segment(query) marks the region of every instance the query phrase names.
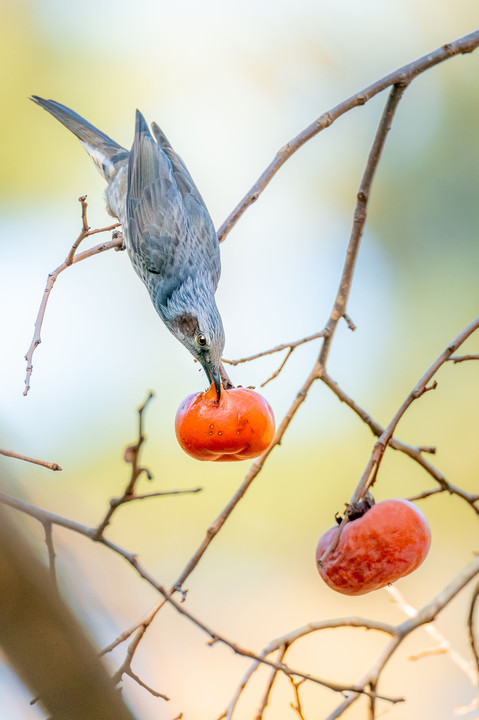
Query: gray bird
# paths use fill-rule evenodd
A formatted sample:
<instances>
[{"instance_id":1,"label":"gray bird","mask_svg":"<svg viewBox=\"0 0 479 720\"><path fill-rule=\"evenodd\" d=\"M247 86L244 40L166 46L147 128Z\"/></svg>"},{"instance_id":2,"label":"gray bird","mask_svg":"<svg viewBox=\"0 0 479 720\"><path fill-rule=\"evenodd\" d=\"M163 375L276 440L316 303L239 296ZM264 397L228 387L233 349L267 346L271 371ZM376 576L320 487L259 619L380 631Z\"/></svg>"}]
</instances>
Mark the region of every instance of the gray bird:
<instances>
[{"instance_id":1,"label":"gray bird","mask_svg":"<svg viewBox=\"0 0 479 720\"><path fill-rule=\"evenodd\" d=\"M108 212L122 223L126 248L133 267L147 288L154 306L165 325L202 365L210 383L214 383L219 400L222 381L227 388L230 384L221 362L225 339L222 321L214 297L220 275L220 256L218 239L212 221L202 198L182 160L175 152L158 126L153 122L154 139L141 113L137 110L134 142L130 153L73 111L57 102L32 96L32 100L50 113L77 136L108 184L105 195Z\"/></svg>"}]
</instances>

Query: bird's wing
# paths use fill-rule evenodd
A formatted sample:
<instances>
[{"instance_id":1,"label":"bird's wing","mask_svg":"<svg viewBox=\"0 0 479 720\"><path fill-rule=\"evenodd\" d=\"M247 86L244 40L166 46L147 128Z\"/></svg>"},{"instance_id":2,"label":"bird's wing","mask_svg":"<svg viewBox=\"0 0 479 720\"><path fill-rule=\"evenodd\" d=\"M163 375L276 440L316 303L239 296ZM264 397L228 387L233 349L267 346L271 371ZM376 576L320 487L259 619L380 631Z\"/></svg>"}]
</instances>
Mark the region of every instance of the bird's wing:
<instances>
[{"instance_id":1,"label":"bird's wing","mask_svg":"<svg viewBox=\"0 0 479 720\"><path fill-rule=\"evenodd\" d=\"M125 163L128 156L128 151L71 109L53 100L47 100L34 95L30 99L46 110L66 127L75 134L94 161L101 174L109 181L113 178L119 165Z\"/></svg>"},{"instance_id":2,"label":"bird's wing","mask_svg":"<svg viewBox=\"0 0 479 720\"><path fill-rule=\"evenodd\" d=\"M216 283L219 281L220 267L217 235L211 218L202 197L182 159L173 149L166 136L158 125L153 121L152 126L154 135L158 144L170 161L173 174L184 203L190 222L191 231L197 235L196 241L208 257L209 267L213 266L216 273L217 271Z\"/></svg>"},{"instance_id":3,"label":"bird's wing","mask_svg":"<svg viewBox=\"0 0 479 720\"><path fill-rule=\"evenodd\" d=\"M170 161L172 170L175 176L178 186L183 197L185 197L191 194L196 201L200 206L205 207L204 202L197 188L182 159L173 149L166 136L156 122L152 122L153 133L158 144Z\"/></svg>"},{"instance_id":4,"label":"bird's wing","mask_svg":"<svg viewBox=\"0 0 479 720\"><path fill-rule=\"evenodd\" d=\"M199 193L183 163L173 150L165 138L165 148L155 142L142 115L137 111L135 137L129 161L127 206L128 218L128 235L134 255L143 265L145 269L162 277L162 297L158 298L162 305L173 289L200 270L202 266L207 269L215 289L219 278L220 268L218 241L211 219Z\"/></svg>"}]
</instances>

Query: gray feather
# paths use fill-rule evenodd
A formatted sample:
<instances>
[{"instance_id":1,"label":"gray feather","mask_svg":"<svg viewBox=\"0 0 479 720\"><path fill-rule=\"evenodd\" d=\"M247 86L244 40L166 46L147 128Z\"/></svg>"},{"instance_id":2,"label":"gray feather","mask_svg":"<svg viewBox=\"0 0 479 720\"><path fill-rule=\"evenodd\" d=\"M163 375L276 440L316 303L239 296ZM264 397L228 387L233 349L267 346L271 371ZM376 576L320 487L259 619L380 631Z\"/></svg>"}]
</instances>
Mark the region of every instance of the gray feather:
<instances>
[{"instance_id":1,"label":"gray feather","mask_svg":"<svg viewBox=\"0 0 479 720\"><path fill-rule=\"evenodd\" d=\"M142 115L137 110L136 131L129 162L127 211L129 238L134 255L141 266L138 270L161 276L162 286L157 289L156 298L159 305L165 305L175 288L185 282L188 277L201 275L211 294L216 289L220 273L219 245L213 224L199 193L183 163L166 141L168 153L154 140Z\"/></svg>"},{"instance_id":2,"label":"gray feather","mask_svg":"<svg viewBox=\"0 0 479 720\"><path fill-rule=\"evenodd\" d=\"M51 100L46 100L34 95L31 99L51 114L73 133L82 143L91 156L102 175L109 181L114 177L119 166L124 165L129 155L128 151L79 115L64 105Z\"/></svg>"},{"instance_id":3,"label":"gray feather","mask_svg":"<svg viewBox=\"0 0 479 720\"><path fill-rule=\"evenodd\" d=\"M133 267L146 286L156 310L168 328L202 365L210 382L214 382L219 398L221 356L224 346L224 330L214 296L220 276L220 256L218 239L211 219L202 198L181 158L175 153L163 132L154 124L154 139L141 113L137 111L134 142L130 153L69 108L54 101L33 96L32 100L49 112L78 137L108 183L106 198L109 212L122 222L126 247Z\"/></svg>"}]
</instances>

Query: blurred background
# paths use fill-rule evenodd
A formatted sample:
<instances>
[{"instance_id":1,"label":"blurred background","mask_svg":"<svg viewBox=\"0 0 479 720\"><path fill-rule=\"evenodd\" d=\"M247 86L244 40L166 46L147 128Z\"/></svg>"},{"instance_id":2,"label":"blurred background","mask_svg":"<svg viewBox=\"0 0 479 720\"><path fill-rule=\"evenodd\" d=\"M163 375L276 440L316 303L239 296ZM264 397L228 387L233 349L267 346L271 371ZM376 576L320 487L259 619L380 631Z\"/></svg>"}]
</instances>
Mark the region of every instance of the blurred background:
<instances>
[{"instance_id":1,"label":"blurred background","mask_svg":"<svg viewBox=\"0 0 479 720\"><path fill-rule=\"evenodd\" d=\"M423 1L279 0L262 2L85 0L80 5L51 0L0 0L0 81L3 101L0 181L1 447L61 464L61 474L4 458L2 483L14 494L84 524L95 525L129 479L123 449L136 438L136 410L151 389L156 397L147 409L144 460L155 478L143 491L204 487L202 494L153 500L121 508L107 536L139 557L166 587L175 580L246 473L249 464L201 464L182 454L174 435L174 412L185 395L205 388L204 374L161 324L125 253L109 252L76 265L60 276L49 301L28 397L23 397L24 359L48 273L62 262L81 228L79 195L88 195L88 222L94 229L111 224L103 203L104 183L77 139L27 98L33 93L68 105L128 149L133 138L135 108L158 122L186 163L218 227L272 159L276 151L323 112L394 69L476 28L477 4L464 0L451 4ZM417 78L402 100L374 184L348 311L358 328L354 334L340 325L330 356L330 375L379 422L386 425L423 372L478 312L479 212L479 52L451 59ZM404 616L383 590L357 599L336 595L322 583L313 564L316 541L349 499L375 443L368 429L324 387L316 384L270 460L188 581L188 608L225 636L257 652L271 640L309 621L355 614L399 623ZM217 297L227 331L226 358L239 358L319 331L328 318L342 268L360 178L386 97L385 93L340 119L291 158L222 244L222 277ZM224 711L249 664L222 646L207 647L205 635L165 607L139 649L132 667L143 680L172 698L170 704L154 698L127 678L123 696L139 719L216 718ZM54 529L61 591L100 649L149 611L158 597L120 558L80 537ZM437 390L416 402L397 429L402 441L438 447L434 461L450 481L473 493L478 489L478 366L473 362L441 369ZM407 641L383 675L380 692L407 697L407 704L380 707L391 719L450 718L476 694L466 676L443 654L412 662L407 657L431 645L421 630ZM433 598L478 551L477 517L463 501L440 495L420 503L432 526L433 542L429 558L414 575L396 584L417 608ZM310 637L291 652L290 664L337 682L358 682L384 645L383 637L345 629ZM407 458L389 450L377 483L376 498L412 495L433 487L432 479ZM279 378L263 390L280 421L315 361L317 343L298 349ZM0 672L3 717L35 720L46 717L5 663ZM438 626L470 662L465 621L469 601L466 591L441 616ZM231 369L234 384L259 386L280 364L277 355ZM313 686L304 688L304 716L324 718L340 702L332 693ZM265 717L296 718L289 680L280 678ZM238 718L252 718L259 706L268 672L258 673L238 708ZM112 673L123 660L125 645L107 659ZM27 523L43 556L41 527ZM366 706L360 701L346 717L363 719ZM479 352L479 339L472 337L463 352Z\"/></svg>"}]
</instances>

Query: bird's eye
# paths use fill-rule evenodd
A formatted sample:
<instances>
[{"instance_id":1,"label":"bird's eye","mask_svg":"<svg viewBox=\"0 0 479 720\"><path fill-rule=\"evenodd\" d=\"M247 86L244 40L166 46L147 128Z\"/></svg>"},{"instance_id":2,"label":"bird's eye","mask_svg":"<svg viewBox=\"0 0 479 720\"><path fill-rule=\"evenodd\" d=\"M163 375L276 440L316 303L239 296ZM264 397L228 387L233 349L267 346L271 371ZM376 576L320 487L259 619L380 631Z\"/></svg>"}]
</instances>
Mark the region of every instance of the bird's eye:
<instances>
[{"instance_id":1,"label":"bird's eye","mask_svg":"<svg viewBox=\"0 0 479 720\"><path fill-rule=\"evenodd\" d=\"M205 346L207 343L207 339L205 335L201 333L197 335L196 340L199 346Z\"/></svg>"}]
</instances>

